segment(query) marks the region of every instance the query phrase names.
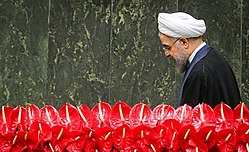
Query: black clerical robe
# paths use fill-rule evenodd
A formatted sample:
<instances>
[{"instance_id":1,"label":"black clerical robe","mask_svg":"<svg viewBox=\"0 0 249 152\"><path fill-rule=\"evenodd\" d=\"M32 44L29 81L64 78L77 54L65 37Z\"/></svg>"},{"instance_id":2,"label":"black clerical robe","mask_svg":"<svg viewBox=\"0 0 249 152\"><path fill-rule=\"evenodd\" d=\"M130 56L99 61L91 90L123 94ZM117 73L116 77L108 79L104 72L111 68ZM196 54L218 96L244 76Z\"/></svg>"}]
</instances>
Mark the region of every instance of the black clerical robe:
<instances>
[{"instance_id":1,"label":"black clerical robe","mask_svg":"<svg viewBox=\"0 0 249 152\"><path fill-rule=\"evenodd\" d=\"M208 104L214 108L218 103L223 102L227 104L233 109L241 100L240 94L237 82L234 74L231 68L225 59L213 48L211 48L207 55L203 58L197 63L195 65L192 70L189 74L184 85L183 89L181 105L185 104L185 103L193 107L200 103L204 102Z\"/></svg>"}]
</instances>

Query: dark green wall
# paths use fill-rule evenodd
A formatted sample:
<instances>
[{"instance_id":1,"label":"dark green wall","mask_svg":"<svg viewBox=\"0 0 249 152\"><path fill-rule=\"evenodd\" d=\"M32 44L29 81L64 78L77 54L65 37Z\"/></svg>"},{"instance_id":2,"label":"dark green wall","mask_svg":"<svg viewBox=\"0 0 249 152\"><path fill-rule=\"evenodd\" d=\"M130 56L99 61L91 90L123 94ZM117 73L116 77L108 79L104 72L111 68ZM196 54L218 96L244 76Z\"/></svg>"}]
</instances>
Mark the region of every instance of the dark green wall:
<instances>
[{"instance_id":1,"label":"dark green wall","mask_svg":"<svg viewBox=\"0 0 249 152\"><path fill-rule=\"evenodd\" d=\"M243 101L248 102L249 92L249 2L241 0L226 0L222 1L206 0L166 0L162 1L146 0L122 0L116 1L104 0L10 0L1 0L0 5L0 105L25 105L29 103L34 103L39 106L46 104L51 104L58 108L67 102L76 105L83 103L91 107L99 101L106 101L112 104L119 100L125 101L131 105L141 102L154 106L162 102L173 105L176 100L182 76L175 75L173 60L165 58L158 38L157 19L157 13L164 12L185 11L198 18L202 18L206 21L207 32L204 36L205 41L219 50L228 60L234 70L240 86Z\"/></svg>"}]
</instances>

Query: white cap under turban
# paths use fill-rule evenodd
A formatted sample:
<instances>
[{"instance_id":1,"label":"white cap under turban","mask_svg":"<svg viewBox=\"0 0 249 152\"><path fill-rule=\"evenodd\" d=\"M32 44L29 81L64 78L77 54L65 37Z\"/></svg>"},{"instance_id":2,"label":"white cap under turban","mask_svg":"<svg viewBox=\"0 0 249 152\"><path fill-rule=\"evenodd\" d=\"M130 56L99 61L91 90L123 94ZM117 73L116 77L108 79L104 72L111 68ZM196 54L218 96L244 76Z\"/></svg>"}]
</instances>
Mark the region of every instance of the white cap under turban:
<instances>
[{"instance_id":1,"label":"white cap under turban","mask_svg":"<svg viewBox=\"0 0 249 152\"><path fill-rule=\"evenodd\" d=\"M205 32L206 30L205 22L202 20L198 20L194 18L190 15L182 12L178 12L174 13L159 13L158 18L158 28L160 32L170 37L173 37L178 38L183 36L187 38L196 37L202 36Z\"/></svg>"}]
</instances>

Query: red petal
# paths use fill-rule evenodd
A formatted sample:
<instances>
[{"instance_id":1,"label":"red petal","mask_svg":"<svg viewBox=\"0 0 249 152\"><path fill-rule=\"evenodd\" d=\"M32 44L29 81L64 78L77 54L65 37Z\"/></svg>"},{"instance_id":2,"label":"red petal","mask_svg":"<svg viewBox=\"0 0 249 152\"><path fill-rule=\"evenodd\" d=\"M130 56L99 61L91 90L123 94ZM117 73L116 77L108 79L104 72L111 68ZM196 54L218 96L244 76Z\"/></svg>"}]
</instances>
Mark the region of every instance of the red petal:
<instances>
[{"instance_id":1,"label":"red petal","mask_svg":"<svg viewBox=\"0 0 249 152\"><path fill-rule=\"evenodd\" d=\"M234 152L234 151L236 147L237 142L236 141L236 134L233 129L224 129L220 131L219 131L217 135L217 147L218 147L220 151L229 152Z\"/></svg>"},{"instance_id":2,"label":"red petal","mask_svg":"<svg viewBox=\"0 0 249 152\"><path fill-rule=\"evenodd\" d=\"M113 144L113 137L112 132L113 130L109 127L102 127L95 130L95 137L94 135L93 139L94 137L97 142L98 146L101 151L111 151Z\"/></svg>"},{"instance_id":3,"label":"red petal","mask_svg":"<svg viewBox=\"0 0 249 152\"><path fill-rule=\"evenodd\" d=\"M26 133L24 132L18 132L13 140L15 140L15 142L13 141L14 144L12 146L11 152L17 152L24 151L27 147L27 141L25 139Z\"/></svg>"},{"instance_id":4,"label":"red petal","mask_svg":"<svg viewBox=\"0 0 249 152\"><path fill-rule=\"evenodd\" d=\"M121 126L116 128L113 132L114 147L115 146L118 150L121 150L127 147L132 147L133 143L134 145L134 140L133 133L131 129L128 125L125 124Z\"/></svg>"},{"instance_id":5,"label":"red petal","mask_svg":"<svg viewBox=\"0 0 249 152\"><path fill-rule=\"evenodd\" d=\"M188 105L184 104L183 106L179 106L175 111L175 119L179 121L183 126L190 124L192 121L192 107Z\"/></svg>"},{"instance_id":6,"label":"red petal","mask_svg":"<svg viewBox=\"0 0 249 152\"><path fill-rule=\"evenodd\" d=\"M149 126L143 125L141 125L137 127L133 129L132 128L133 134L135 139L140 138L144 138L144 137L149 135L152 130Z\"/></svg>"},{"instance_id":7,"label":"red petal","mask_svg":"<svg viewBox=\"0 0 249 152\"><path fill-rule=\"evenodd\" d=\"M79 113L81 118L80 118L82 121L82 127L85 128L92 128L93 122L93 116L91 110L88 108L89 107L83 104L82 104L78 107L78 111Z\"/></svg>"},{"instance_id":8,"label":"red petal","mask_svg":"<svg viewBox=\"0 0 249 152\"><path fill-rule=\"evenodd\" d=\"M55 142L60 140L64 138L71 138L69 137L73 136L67 128L59 125L55 125L57 126L52 127L52 141L53 141Z\"/></svg>"},{"instance_id":9,"label":"red petal","mask_svg":"<svg viewBox=\"0 0 249 152\"><path fill-rule=\"evenodd\" d=\"M190 125L183 126L179 131L178 140L179 138L179 147L183 147L182 148L184 151L187 145L188 145L189 139L195 138L193 137L196 135L196 131L193 125L189 124Z\"/></svg>"},{"instance_id":10,"label":"red petal","mask_svg":"<svg viewBox=\"0 0 249 152\"><path fill-rule=\"evenodd\" d=\"M4 116L2 115L5 115L5 118L7 122L10 122L10 118L11 112L13 109L13 107L9 106L2 106L0 109L0 122L3 122L4 117L3 119Z\"/></svg>"},{"instance_id":11,"label":"red petal","mask_svg":"<svg viewBox=\"0 0 249 152\"><path fill-rule=\"evenodd\" d=\"M77 130L81 129L81 119L79 114L77 108L68 103L65 104L61 107L59 111L59 115L62 121L62 123L69 127L69 130Z\"/></svg>"},{"instance_id":12,"label":"red petal","mask_svg":"<svg viewBox=\"0 0 249 152\"><path fill-rule=\"evenodd\" d=\"M129 115L131 108L129 105L122 101L120 101L116 103L113 107L111 111L110 118L110 126L114 129L123 125L124 124L129 124Z\"/></svg>"},{"instance_id":13,"label":"red petal","mask_svg":"<svg viewBox=\"0 0 249 152\"><path fill-rule=\"evenodd\" d=\"M195 139L190 139L186 148L186 152L208 152L208 150L207 146L203 143L202 143Z\"/></svg>"},{"instance_id":14,"label":"red petal","mask_svg":"<svg viewBox=\"0 0 249 152\"><path fill-rule=\"evenodd\" d=\"M50 126L44 122L40 122L36 121L31 124L29 133L27 135L27 139L28 143L31 148L36 148L40 143L43 148L44 143L47 141L51 140L52 138L52 132Z\"/></svg>"},{"instance_id":15,"label":"red petal","mask_svg":"<svg viewBox=\"0 0 249 152\"><path fill-rule=\"evenodd\" d=\"M163 125L158 125L154 130L156 131L160 138L160 142L163 148L164 147L168 149L166 150L171 150L178 151L176 150L180 147L178 147L178 131L175 129L170 127L166 127Z\"/></svg>"},{"instance_id":16,"label":"red petal","mask_svg":"<svg viewBox=\"0 0 249 152\"><path fill-rule=\"evenodd\" d=\"M88 134L87 135L85 131L73 131L71 132L72 136L71 136L73 140L67 144L67 148L66 146L67 151L72 152L82 152L85 144L85 142L87 138Z\"/></svg>"},{"instance_id":17,"label":"red petal","mask_svg":"<svg viewBox=\"0 0 249 152\"><path fill-rule=\"evenodd\" d=\"M249 110L245 103L244 104L243 102L239 104L235 107L234 111L235 127L236 128L240 127L239 126L239 125L244 124L244 123L249 125Z\"/></svg>"},{"instance_id":18,"label":"red petal","mask_svg":"<svg viewBox=\"0 0 249 152\"><path fill-rule=\"evenodd\" d=\"M56 125L61 124L61 120L58 112L54 107L50 105L48 105L44 106L44 107L40 109L41 115L41 121L43 121L52 127Z\"/></svg>"},{"instance_id":19,"label":"red petal","mask_svg":"<svg viewBox=\"0 0 249 152\"><path fill-rule=\"evenodd\" d=\"M169 105L161 104L157 106L153 109L151 121L151 126L155 126L156 124L160 125L158 124L162 124L162 122L168 119L173 119L174 117L175 109Z\"/></svg>"},{"instance_id":20,"label":"red petal","mask_svg":"<svg viewBox=\"0 0 249 152\"><path fill-rule=\"evenodd\" d=\"M166 142L165 138L167 138L167 136L165 136L166 130L169 128L167 128L163 125L157 125L153 130L157 133L160 139L158 142L160 142L160 143L164 148L166 146Z\"/></svg>"},{"instance_id":21,"label":"red petal","mask_svg":"<svg viewBox=\"0 0 249 152\"><path fill-rule=\"evenodd\" d=\"M31 104L26 107L28 120L28 126L29 126L35 121L40 121L40 115L41 117L40 110L36 105L32 104Z\"/></svg>"},{"instance_id":22,"label":"red petal","mask_svg":"<svg viewBox=\"0 0 249 152\"><path fill-rule=\"evenodd\" d=\"M149 106L143 103L139 103L132 107L132 108L129 115L130 124L132 128L139 127L137 126L144 125L148 125L149 127L150 123L151 115L152 112Z\"/></svg>"},{"instance_id":23,"label":"red petal","mask_svg":"<svg viewBox=\"0 0 249 152\"><path fill-rule=\"evenodd\" d=\"M241 124L238 128L239 129L236 129L237 138L237 142L242 142L247 143L249 139L249 125L245 124Z\"/></svg>"},{"instance_id":24,"label":"red petal","mask_svg":"<svg viewBox=\"0 0 249 152\"><path fill-rule=\"evenodd\" d=\"M87 139L84 147L84 151L87 152L94 152L99 151L98 147L96 143L97 142L92 141L91 139Z\"/></svg>"},{"instance_id":25,"label":"red petal","mask_svg":"<svg viewBox=\"0 0 249 152\"><path fill-rule=\"evenodd\" d=\"M201 104L200 104L194 107L192 111L193 116L192 117L192 123L196 130L198 131L201 127L208 126L214 126L215 124L214 112L212 108L208 105L204 103L203 103Z\"/></svg>"},{"instance_id":26,"label":"red petal","mask_svg":"<svg viewBox=\"0 0 249 152\"><path fill-rule=\"evenodd\" d=\"M15 136L16 135L12 133L8 133L4 135L2 139L2 143L1 141L0 146L1 152L10 152L13 144L13 140Z\"/></svg>"},{"instance_id":27,"label":"red petal","mask_svg":"<svg viewBox=\"0 0 249 152\"><path fill-rule=\"evenodd\" d=\"M11 119L10 114L11 116L11 110L12 112L13 108L9 106L2 106L2 108L0 108L0 134L5 134L9 132L10 131L11 123Z\"/></svg>"},{"instance_id":28,"label":"red petal","mask_svg":"<svg viewBox=\"0 0 249 152\"><path fill-rule=\"evenodd\" d=\"M199 142L204 143L206 144L208 149L210 149L215 145L217 137L216 133L215 128L214 126L204 126L206 127L202 127L198 132L196 136L199 141Z\"/></svg>"},{"instance_id":29,"label":"red petal","mask_svg":"<svg viewBox=\"0 0 249 152\"><path fill-rule=\"evenodd\" d=\"M82 152L84 147L83 146L85 143L86 137L84 136L80 136L76 139L78 140L73 141L69 143L68 142L67 148L66 146L67 151L72 152Z\"/></svg>"},{"instance_id":30,"label":"red petal","mask_svg":"<svg viewBox=\"0 0 249 152\"><path fill-rule=\"evenodd\" d=\"M71 137L75 136L65 127L57 125L57 126L52 127L52 136L51 143L54 147L55 151L57 150L55 149L59 149L59 151L64 150L65 150L65 149L68 144L69 143L73 141L75 139Z\"/></svg>"},{"instance_id":31,"label":"red petal","mask_svg":"<svg viewBox=\"0 0 249 152\"><path fill-rule=\"evenodd\" d=\"M226 128L233 128L234 126L234 122L233 111L230 106L229 106L226 104L222 102L220 104L216 105L214 109L216 125L216 131L218 132L223 129Z\"/></svg>"},{"instance_id":32,"label":"red petal","mask_svg":"<svg viewBox=\"0 0 249 152\"><path fill-rule=\"evenodd\" d=\"M104 102L100 102L94 106L91 111L92 111L93 117L93 128L95 129L106 126L110 126L109 119L110 114L111 110L111 106L108 103Z\"/></svg>"},{"instance_id":33,"label":"red petal","mask_svg":"<svg viewBox=\"0 0 249 152\"><path fill-rule=\"evenodd\" d=\"M178 120L174 119L169 119L165 120L162 124L168 128L175 129L178 131L179 131L182 126Z\"/></svg>"},{"instance_id":34,"label":"red petal","mask_svg":"<svg viewBox=\"0 0 249 152\"><path fill-rule=\"evenodd\" d=\"M133 129L133 131L135 142L135 146L139 149L143 150L144 151L152 151L150 152L157 151L161 151L161 147L162 148L159 142L158 142L160 139L159 135L151 128L149 126L143 125L141 125Z\"/></svg>"},{"instance_id":35,"label":"red petal","mask_svg":"<svg viewBox=\"0 0 249 152\"><path fill-rule=\"evenodd\" d=\"M249 150L249 143L241 143L239 142L236 148L236 152L248 152Z\"/></svg>"},{"instance_id":36,"label":"red petal","mask_svg":"<svg viewBox=\"0 0 249 152\"><path fill-rule=\"evenodd\" d=\"M27 123L28 123L27 119L28 121L27 116L27 112L25 108L21 106L18 106L12 110L11 113L11 130L14 134L15 131L26 131L27 129Z\"/></svg>"}]
</instances>

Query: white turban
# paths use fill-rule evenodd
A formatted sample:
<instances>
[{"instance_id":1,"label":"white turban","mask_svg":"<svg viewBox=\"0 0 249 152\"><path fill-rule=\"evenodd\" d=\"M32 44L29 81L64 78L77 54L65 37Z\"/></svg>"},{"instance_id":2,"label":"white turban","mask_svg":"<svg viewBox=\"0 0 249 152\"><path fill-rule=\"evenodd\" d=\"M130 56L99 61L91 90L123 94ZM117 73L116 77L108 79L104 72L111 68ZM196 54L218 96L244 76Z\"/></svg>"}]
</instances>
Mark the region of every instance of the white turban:
<instances>
[{"instance_id":1,"label":"white turban","mask_svg":"<svg viewBox=\"0 0 249 152\"><path fill-rule=\"evenodd\" d=\"M160 32L170 37L178 38L183 36L187 38L196 37L202 36L205 32L206 30L205 22L202 20L198 20L194 18L190 15L182 12L177 12L175 13L159 13L158 18L158 28Z\"/></svg>"}]
</instances>

